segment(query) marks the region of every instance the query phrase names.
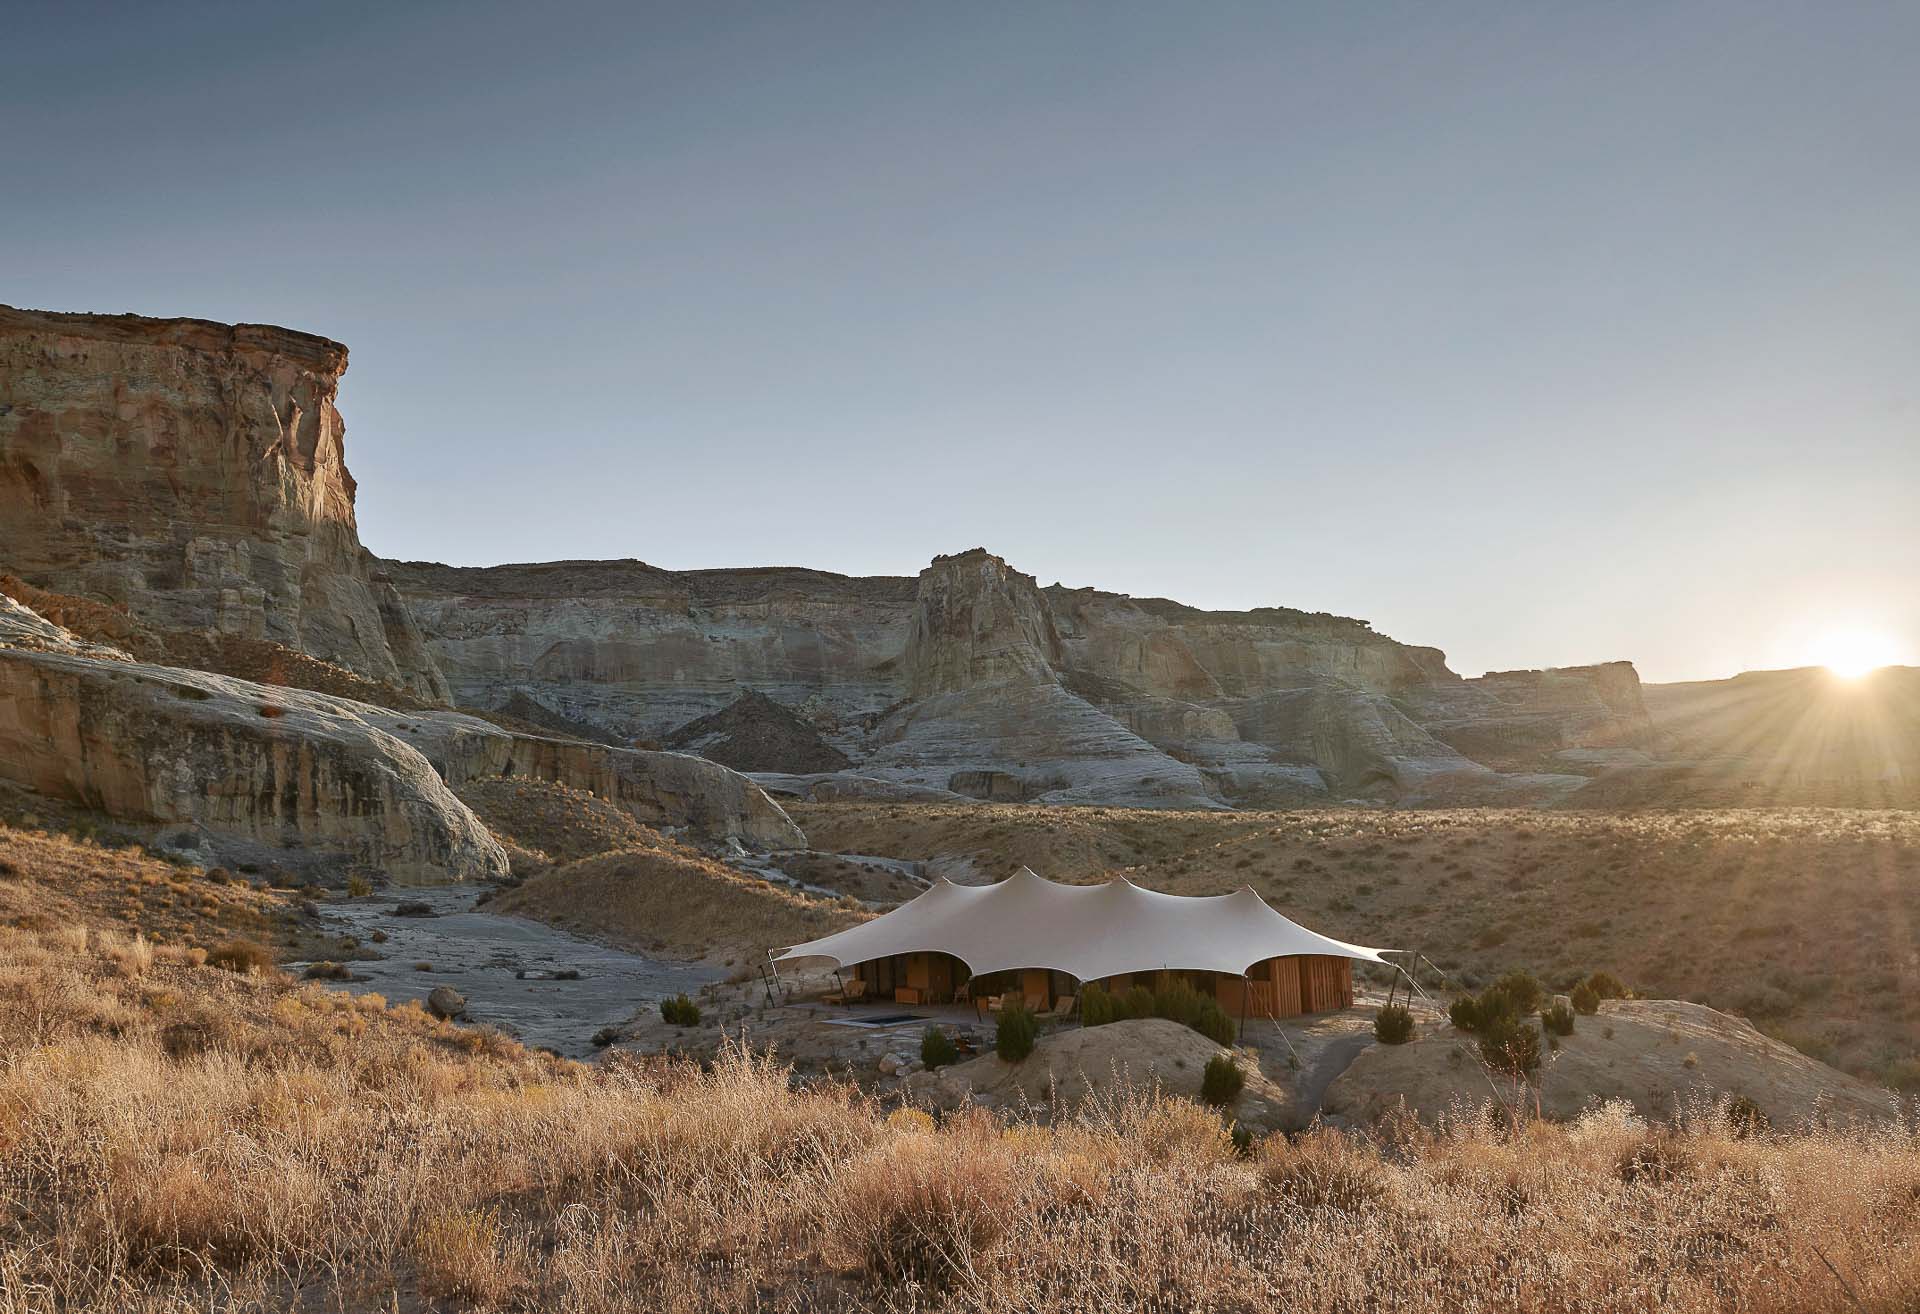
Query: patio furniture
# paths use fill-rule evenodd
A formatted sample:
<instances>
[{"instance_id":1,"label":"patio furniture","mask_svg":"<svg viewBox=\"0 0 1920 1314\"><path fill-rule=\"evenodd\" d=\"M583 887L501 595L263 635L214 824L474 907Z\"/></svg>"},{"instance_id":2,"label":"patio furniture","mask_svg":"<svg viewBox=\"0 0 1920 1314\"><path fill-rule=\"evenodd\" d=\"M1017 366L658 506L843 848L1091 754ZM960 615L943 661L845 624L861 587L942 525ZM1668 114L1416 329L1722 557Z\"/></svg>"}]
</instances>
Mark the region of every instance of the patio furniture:
<instances>
[{"instance_id":1,"label":"patio furniture","mask_svg":"<svg viewBox=\"0 0 1920 1314\"><path fill-rule=\"evenodd\" d=\"M857 978L845 983L841 990L822 997L822 1004L843 1005L858 1001L866 997L868 984L865 979Z\"/></svg>"},{"instance_id":2,"label":"patio furniture","mask_svg":"<svg viewBox=\"0 0 1920 1314\"><path fill-rule=\"evenodd\" d=\"M1061 995L1052 1007L1037 1013L1037 1017L1043 1020L1066 1020L1074 1014L1077 1004L1077 995Z\"/></svg>"}]
</instances>

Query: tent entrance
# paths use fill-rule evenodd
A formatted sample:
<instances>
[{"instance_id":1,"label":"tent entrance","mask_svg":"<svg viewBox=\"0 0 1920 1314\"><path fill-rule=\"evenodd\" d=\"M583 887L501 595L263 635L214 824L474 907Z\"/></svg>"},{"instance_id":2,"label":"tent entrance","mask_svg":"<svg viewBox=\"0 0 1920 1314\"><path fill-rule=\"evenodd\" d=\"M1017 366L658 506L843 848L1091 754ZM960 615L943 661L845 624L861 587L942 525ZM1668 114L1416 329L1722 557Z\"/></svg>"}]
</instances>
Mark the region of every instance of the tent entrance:
<instances>
[{"instance_id":1,"label":"tent entrance","mask_svg":"<svg viewBox=\"0 0 1920 1314\"><path fill-rule=\"evenodd\" d=\"M953 1003L955 992L967 983L971 974L965 963L950 954L929 951L898 954L853 964L854 974L867 983L866 998L909 1006Z\"/></svg>"}]
</instances>

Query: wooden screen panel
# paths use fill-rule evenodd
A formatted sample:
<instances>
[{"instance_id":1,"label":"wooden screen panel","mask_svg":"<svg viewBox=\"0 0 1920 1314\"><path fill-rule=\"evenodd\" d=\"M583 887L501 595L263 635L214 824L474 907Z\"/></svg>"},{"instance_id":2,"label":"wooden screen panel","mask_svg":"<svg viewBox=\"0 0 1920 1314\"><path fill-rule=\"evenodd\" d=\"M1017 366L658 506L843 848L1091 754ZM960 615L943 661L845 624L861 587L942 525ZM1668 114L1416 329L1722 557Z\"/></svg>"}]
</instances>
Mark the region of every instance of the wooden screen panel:
<instances>
[{"instance_id":1,"label":"wooden screen panel","mask_svg":"<svg viewBox=\"0 0 1920 1314\"><path fill-rule=\"evenodd\" d=\"M1045 1009L1051 1005L1050 988L1050 974L1047 969L1024 969L1021 974L1021 991L1028 1006L1036 1010Z\"/></svg>"},{"instance_id":2,"label":"wooden screen panel","mask_svg":"<svg viewBox=\"0 0 1920 1314\"><path fill-rule=\"evenodd\" d=\"M1352 1006L1352 987L1351 960L1323 955L1308 955L1299 957L1302 1000L1302 1012L1322 1012Z\"/></svg>"}]
</instances>

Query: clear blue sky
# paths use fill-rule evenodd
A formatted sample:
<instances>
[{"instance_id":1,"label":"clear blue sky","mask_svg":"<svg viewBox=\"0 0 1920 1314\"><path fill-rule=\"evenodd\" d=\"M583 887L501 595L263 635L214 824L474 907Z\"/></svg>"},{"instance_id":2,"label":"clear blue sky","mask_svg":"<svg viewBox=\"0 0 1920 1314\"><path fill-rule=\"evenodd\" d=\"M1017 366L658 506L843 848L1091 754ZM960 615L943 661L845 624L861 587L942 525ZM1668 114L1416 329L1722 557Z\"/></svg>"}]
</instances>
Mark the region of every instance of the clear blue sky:
<instances>
[{"instance_id":1,"label":"clear blue sky","mask_svg":"<svg viewBox=\"0 0 1920 1314\"><path fill-rule=\"evenodd\" d=\"M353 352L342 395L365 542L380 554L466 563L631 556L669 567L796 563L856 573L913 573L933 554L984 544L1039 577L1219 606L1277 603L1363 616L1394 637L1444 647L1460 671L1632 657L1653 680L1807 662L1821 632L1867 627L1920 656L1920 5L1786 4L724 4L680 4L17 4L0 43L0 301L38 307L276 322L342 339Z\"/></svg>"}]
</instances>

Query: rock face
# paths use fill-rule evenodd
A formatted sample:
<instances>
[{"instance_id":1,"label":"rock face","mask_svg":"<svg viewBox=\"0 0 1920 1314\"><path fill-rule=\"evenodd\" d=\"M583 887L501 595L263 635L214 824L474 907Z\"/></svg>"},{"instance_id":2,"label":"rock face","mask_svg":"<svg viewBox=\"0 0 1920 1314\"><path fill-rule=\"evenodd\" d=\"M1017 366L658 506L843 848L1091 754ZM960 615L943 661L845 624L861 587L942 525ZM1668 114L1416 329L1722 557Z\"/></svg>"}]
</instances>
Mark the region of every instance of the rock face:
<instances>
[{"instance_id":1,"label":"rock face","mask_svg":"<svg viewBox=\"0 0 1920 1314\"><path fill-rule=\"evenodd\" d=\"M779 705L759 719L802 721L814 732L750 758L751 767L815 798L894 787L994 799L1182 806L1271 805L1359 797L1406 803L1552 800L1569 794L1622 754L1642 751L1651 731L1630 664L1460 679L1437 650L1400 644L1354 619L1276 608L1210 613L1169 601L1039 584L978 548L934 561L918 578L853 578L803 570L667 572L634 561L467 568L384 562L461 703L499 708L518 698L625 739L656 739L722 754L730 709L747 693ZM818 758L821 744L852 765L838 772Z\"/></svg>"},{"instance_id":2,"label":"rock face","mask_svg":"<svg viewBox=\"0 0 1920 1314\"><path fill-rule=\"evenodd\" d=\"M120 651L80 639L0 595L0 779L125 820L200 831L224 861L363 866L403 885L506 875L507 854L448 786L477 776L514 775L562 781L622 804L643 821L753 848L803 848L806 838L777 805L744 776L703 758L517 734L475 717L449 712L395 710L335 696L133 661Z\"/></svg>"},{"instance_id":3,"label":"rock face","mask_svg":"<svg viewBox=\"0 0 1920 1314\"><path fill-rule=\"evenodd\" d=\"M506 855L420 752L394 732L397 714L349 700L194 671L148 665L80 641L9 600L0 612L0 779L124 819L200 831L225 861L325 861L379 870L403 885L505 875Z\"/></svg>"},{"instance_id":4,"label":"rock face","mask_svg":"<svg viewBox=\"0 0 1920 1314\"><path fill-rule=\"evenodd\" d=\"M0 309L0 565L43 589L124 605L135 619L168 631L206 631L271 640L429 699L444 701L448 691L405 605L357 541L353 479L344 463L343 426L334 398L348 355L338 342L270 326Z\"/></svg>"}]
</instances>

